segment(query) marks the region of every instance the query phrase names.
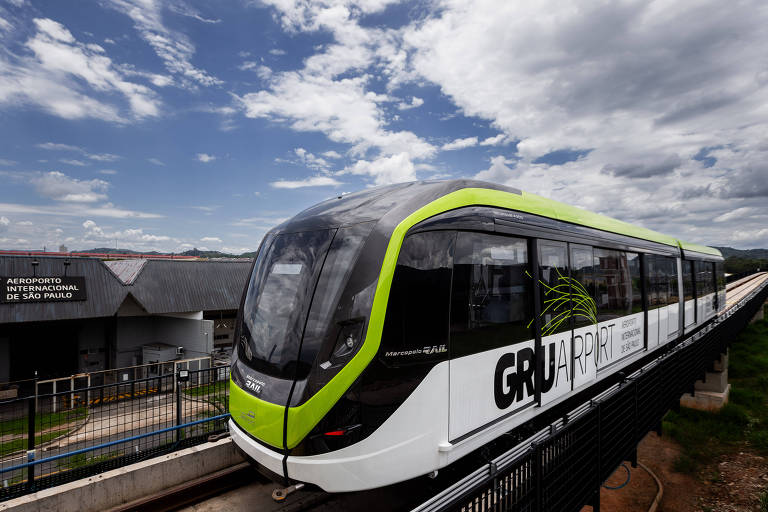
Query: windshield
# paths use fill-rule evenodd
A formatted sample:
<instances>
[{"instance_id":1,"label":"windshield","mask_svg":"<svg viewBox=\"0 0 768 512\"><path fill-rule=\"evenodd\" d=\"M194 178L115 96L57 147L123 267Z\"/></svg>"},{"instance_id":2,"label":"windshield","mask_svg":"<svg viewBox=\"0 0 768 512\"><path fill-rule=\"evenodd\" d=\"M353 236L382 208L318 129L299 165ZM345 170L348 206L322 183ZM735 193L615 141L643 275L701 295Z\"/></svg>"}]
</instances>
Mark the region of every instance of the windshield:
<instances>
[{"instance_id":1,"label":"windshield","mask_svg":"<svg viewBox=\"0 0 768 512\"><path fill-rule=\"evenodd\" d=\"M303 328L318 275L335 230L323 230L308 232L283 234L266 241L257 259L249 284L243 309L242 335L244 339L244 353L239 355L253 368L268 375L281 378L293 378L296 374ZM299 369L298 374L305 374L309 368Z\"/></svg>"}]
</instances>

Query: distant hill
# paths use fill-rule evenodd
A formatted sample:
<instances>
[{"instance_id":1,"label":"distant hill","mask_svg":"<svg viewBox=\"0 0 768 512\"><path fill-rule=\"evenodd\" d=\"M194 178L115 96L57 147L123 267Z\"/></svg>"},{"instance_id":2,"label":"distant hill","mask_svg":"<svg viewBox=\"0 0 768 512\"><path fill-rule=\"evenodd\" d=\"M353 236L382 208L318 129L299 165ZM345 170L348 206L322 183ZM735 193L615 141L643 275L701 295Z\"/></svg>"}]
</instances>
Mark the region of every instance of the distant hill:
<instances>
[{"instance_id":1,"label":"distant hill","mask_svg":"<svg viewBox=\"0 0 768 512\"><path fill-rule=\"evenodd\" d=\"M747 259L768 259L768 249L749 249L743 250L726 247L714 247L720 251L725 259L733 257Z\"/></svg>"},{"instance_id":2,"label":"distant hill","mask_svg":"<svg viewBox=\"0 0 768 512\"><path fill-rule=\"evenodd\" d=\"M101 254L130 254L128 255L141 254L154 255L167 254L185 256L190 256L204 258L251 258L255 257L255 252L250 252L237 255L216 251L200 250L196 248L179 253L163 253L155 251L136 251L127 249L115 248L95 248L74 252Z\"/></svg>"},{"instance_id":3,"label":"distant hill","mask_svg":"<svg viewBox=\"0 0 768 512\"><path fill-rule=\"evenodd\" d=\"M768 269L768 249L755 249L741 250L728 247L715 247L722 253L725 260L725 273L738 274L746 272L753 272L759 269L763 270Z\"/></svg>"},{"instance_id":4,"label":"distant hill","mask_svg":"<svg viewBox=\"0 0 768 512\"><path fill-rule=\"evenodd\" d=\"M92 249L82 250L73 252L89 253L104 254L150 254L152 255L163 254L156 251L142 252L135 251L127 249L113 248L94 248Z\"/></svg>"}]
</instances>

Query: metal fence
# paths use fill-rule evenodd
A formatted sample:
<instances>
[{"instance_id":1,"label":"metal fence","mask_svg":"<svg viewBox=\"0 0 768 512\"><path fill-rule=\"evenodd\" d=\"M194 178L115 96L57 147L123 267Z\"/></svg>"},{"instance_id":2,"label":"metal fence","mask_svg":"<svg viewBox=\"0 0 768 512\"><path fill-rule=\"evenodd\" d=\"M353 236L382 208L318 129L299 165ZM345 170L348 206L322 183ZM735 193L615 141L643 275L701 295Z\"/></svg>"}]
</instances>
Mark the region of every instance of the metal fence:
<instances>
[{"instance_id":1,"label":"metal fence","mask_svg":"<svg viewBox=\"0 0 768 512\"><path fill-rule=\"evenodd\" d=\"M623 380L618 386L612 387L511 450L505 453L415 509L420 512L454 510L469 511L579 511L586 504L599 511L599 493L601 485L624 460L636 461L637 445L650 430L661 430L661 419L667 411L678 404L682 394L693 391L693 385L727 349L729 344L763 306L768 296L768 286L764 285L740 304L721 317L718 322L703 330Z\"/></svg>"},{"instance_id":2,"label":"metal fence","mask_svg":"<svg viewBox=\"0 0 768 512\"><path fill-rule=\"evenodd\" d=\"M33 395L54 395L62 392L94 386L102 386L110 384L119 384L131 381L176 374L180 369L193 370L207 369L213 367L213 356L206 356L202 357L191 358L168 361L76 374L68 376L41 380L37 379L28 379L10 382L0 382L0 400L25 397Z\"/></svg>"},{"instance_id":3,"label":"metal fence","mask_svg":"<svg viewBox=\"0 0 768 512\"><path fill-rule=\"evenodd\" d=\"M175 374L162 375L117 383L86 387L10 400L0 401L0 501L95 474L206 441L209 435L224 431L228 415L229 367L215 367L198 370L180 370Z\"/></svg>"}]
</instances>

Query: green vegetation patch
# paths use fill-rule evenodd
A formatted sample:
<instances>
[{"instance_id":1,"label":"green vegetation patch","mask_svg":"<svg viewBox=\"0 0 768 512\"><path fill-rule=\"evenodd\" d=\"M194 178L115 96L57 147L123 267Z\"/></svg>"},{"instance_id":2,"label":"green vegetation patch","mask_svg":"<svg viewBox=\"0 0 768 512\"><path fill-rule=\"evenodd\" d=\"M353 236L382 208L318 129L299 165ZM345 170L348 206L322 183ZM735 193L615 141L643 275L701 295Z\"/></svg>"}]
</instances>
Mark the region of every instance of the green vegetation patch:
<instances>
[{"instance_id":1,"label":"green vegetation patch","mask_svg":"<svg viewBox=\"0 0 768 512\"><path fill-rule=\"evenodd\" d=\"M768 455L768 323L764 320L748 326L731 345L729 364L729 380L731 387L729 402L721 411L714 413L682 408L677 412L671 411L665 416L663 426L664 432L680 444L682 452L675 464L675 471L694 474L713 462L718 456L748 448L762 455Z\"/></svg>"},{"instance_id":2,"label":"green vegetation patch","mask_svg":"<svg viewBox=\"0 0 768 512\"><path fill-rule=\"evenodd\" d=\"M228 393L229 389L229 380L219 381L214 383L184 388L184 393L190 396L200 396L213 394L216 395L224 395Z\"/></svg>"},{"instance_id":3,"label":"green vegetation patch","mask_svg":"<svg viewBox=\"0 0 768 512\"><path fill-rule=\"evenodd\" d=\"M54 413L37 413L35 419L35 431L48 430L59 426L77 421L87 416L87 407L76 408ZM20 418L2 421L0 421L0 435L15 434L26 434L28 430L28 418L25 416Z\"/></svg>"},{"instance_id":4,"label":"green vegetation patch","mask_svg":"<svg viewBox=\"0 0 768 512\"><path fill-rule=\"evenodd\" d=\"M0 456L5 456L23 450L27 450L27 439L22 437L0 444ZM51 431L44 434L38 435L35 438L35 444L38 446L51 440L64 435L70 432L69 428L59 430Z\"/></svg>"}]
</instances>

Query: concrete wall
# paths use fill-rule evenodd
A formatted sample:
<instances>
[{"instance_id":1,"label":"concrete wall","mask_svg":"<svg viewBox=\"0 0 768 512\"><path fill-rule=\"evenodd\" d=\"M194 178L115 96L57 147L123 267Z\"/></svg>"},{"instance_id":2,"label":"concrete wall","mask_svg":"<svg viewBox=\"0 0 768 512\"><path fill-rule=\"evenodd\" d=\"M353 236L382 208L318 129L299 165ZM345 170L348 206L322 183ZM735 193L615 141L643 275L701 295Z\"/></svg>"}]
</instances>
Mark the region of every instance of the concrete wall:
<instances>
[{"instance_id":1,"label":"concrete wall","mask_svg":"<svg viewBox=\"0 0 768 512\"><path fill-rule=\"evenodd\" d=\"M102 511L137 500L243 462L242 458L234 448L231 440L227 438L216 442L203 444L80 480L0 503L0 512L42 512L47 511L70 512L91 512Z\"/></svg>"}]
</instances>

